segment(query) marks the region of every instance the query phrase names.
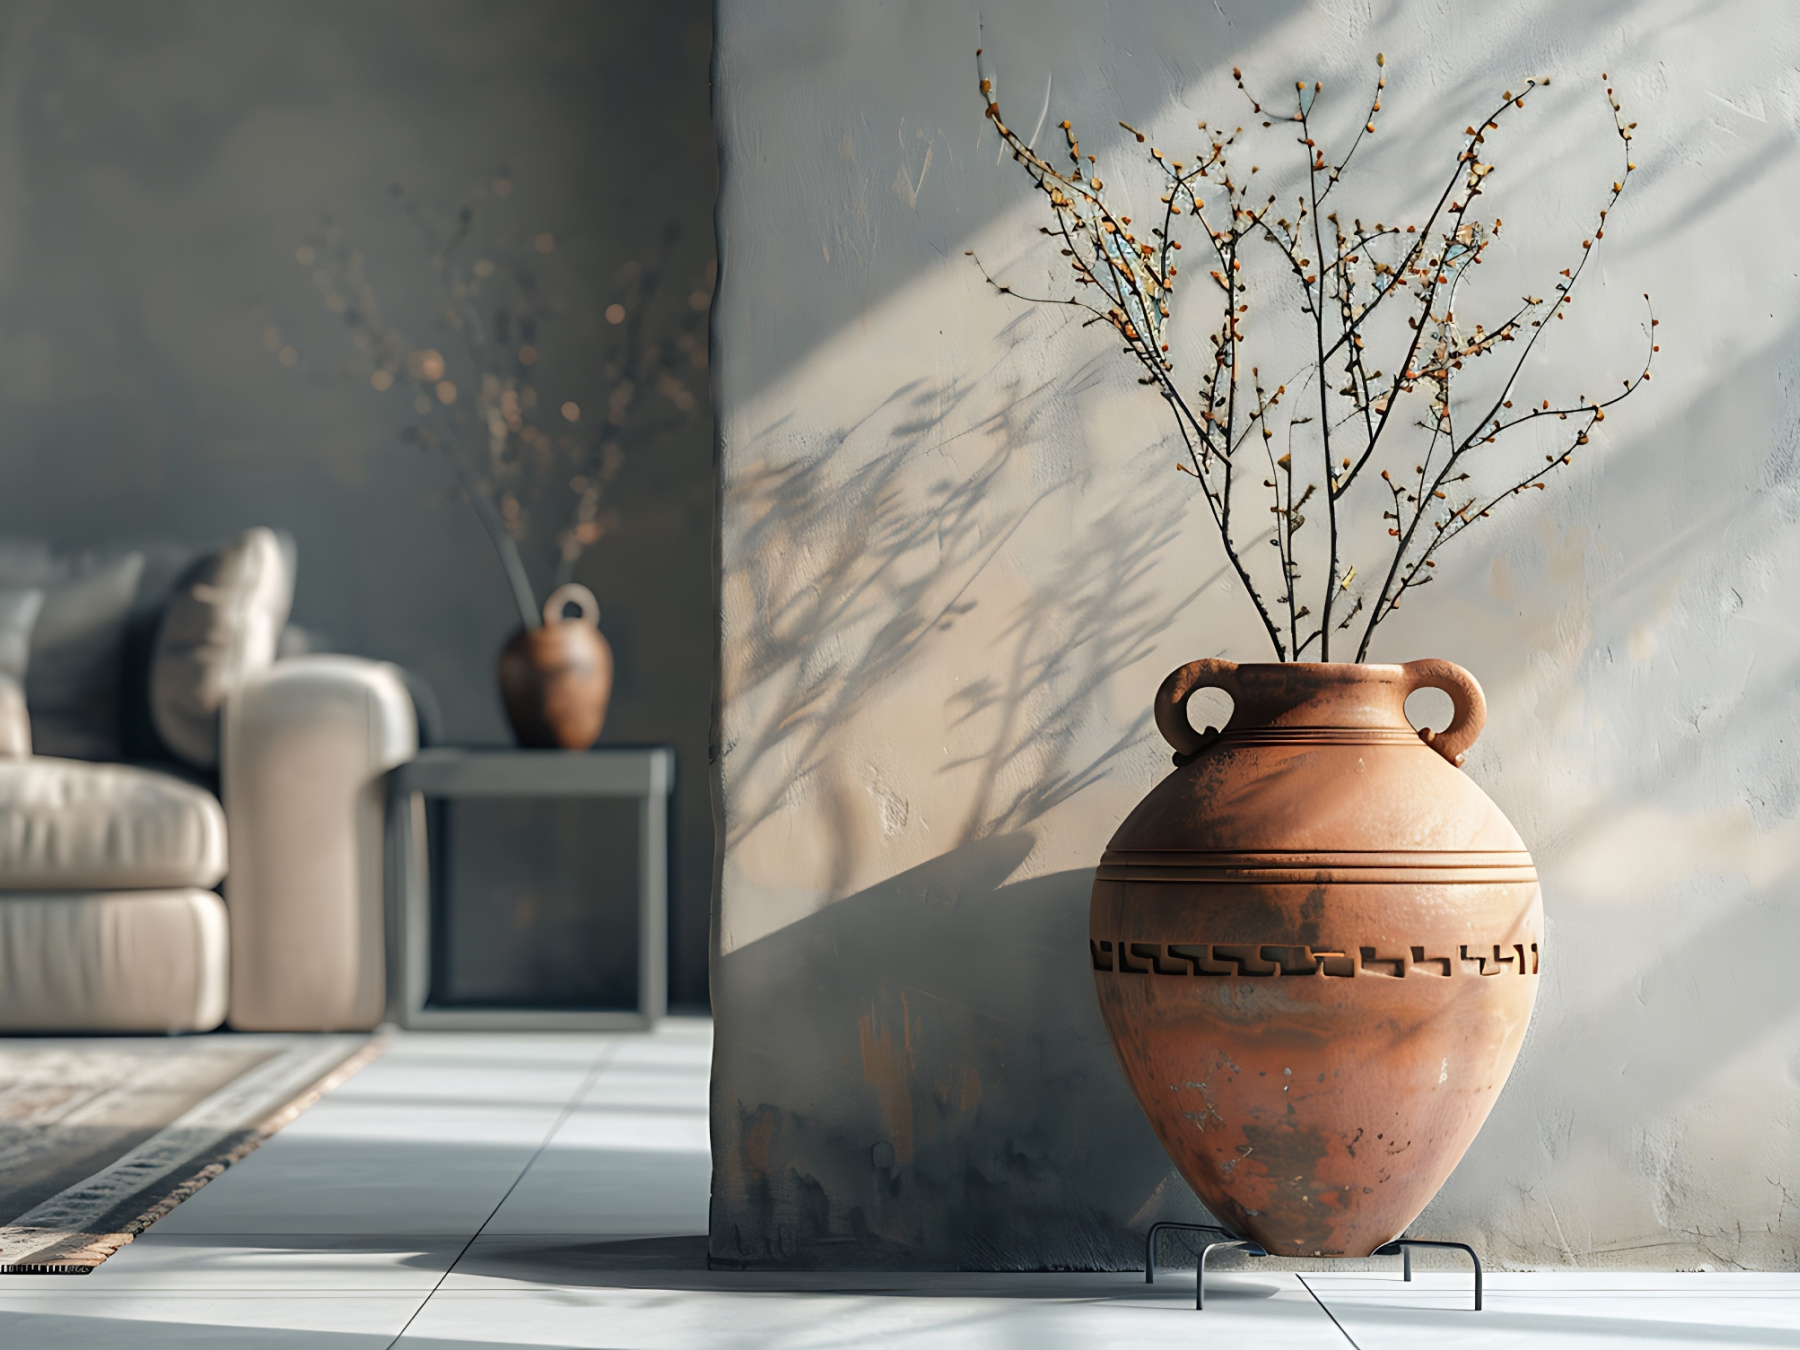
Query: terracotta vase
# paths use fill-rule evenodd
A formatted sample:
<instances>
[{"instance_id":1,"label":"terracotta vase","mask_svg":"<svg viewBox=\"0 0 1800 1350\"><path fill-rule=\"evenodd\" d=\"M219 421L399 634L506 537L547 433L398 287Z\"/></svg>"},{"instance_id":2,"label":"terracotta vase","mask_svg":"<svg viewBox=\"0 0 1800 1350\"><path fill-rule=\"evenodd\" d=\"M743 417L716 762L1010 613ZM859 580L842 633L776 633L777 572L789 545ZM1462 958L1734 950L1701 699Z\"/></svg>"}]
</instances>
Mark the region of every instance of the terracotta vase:
<instances>
[{"instance_id":1,"label":"terracotta vase","mask_svg":"<svg viewBox=\"0 0 1800 1350\"><path fill-rule=\"evenodd\" d=\"M1155 696L1156 724L1175 749L1177 770L1151 791L1116 832L1097 872L1091 907L1091 953L1101 1008L1115 1048L1140 1104L1181 1174L1221 1221L1276 1255L1358 1257L1403 1234L1455 1167L1489 1113L1519 1051L1538 987L1543 938L1540 894L1532 859L1504 814L1457 768L1485 722L1485 702L1475 679L1452 663L1243 665L1203 659L1173 672ZM1456 712L1445 732L1414 731L1403 710L1407 694L1429 686L1449 692ZM1207 685L1225 690L1235 705L1223 730L1194 731L1186 715L1190 694Z\"/></svg>"},{"instance_id":2,"label":"terracotta vase","mask_svg":"<svg viewBox=\"0 0 1800 1350\"><path fill-rule=\"evenodd\" d=\"M610 647L598 630L599 607L592 591L576 582L560 587L545 603L543 627L521 628L504 647L499 660L499 681L505 707L519 745L530 748L588 749L600 737L612 685L613 661ZM573 603L581 609L580 617L563 618L564 608Z\"/></svg>"}]
</instances>

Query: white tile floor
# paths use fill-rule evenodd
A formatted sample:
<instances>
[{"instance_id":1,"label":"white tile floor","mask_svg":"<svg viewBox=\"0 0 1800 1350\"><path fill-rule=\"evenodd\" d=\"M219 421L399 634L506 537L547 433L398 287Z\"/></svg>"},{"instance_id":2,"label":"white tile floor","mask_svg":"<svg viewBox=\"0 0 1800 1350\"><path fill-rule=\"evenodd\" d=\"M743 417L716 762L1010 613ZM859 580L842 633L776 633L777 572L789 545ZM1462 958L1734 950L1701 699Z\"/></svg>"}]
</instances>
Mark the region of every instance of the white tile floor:
<instances>
[{"instance_id":1,"label":"white tile floor","mask_svg":"<svg viewBox=\"0 0 1800 1350\"><path fill-rule=\"evenodd\" d=\"M0 1348L296 1347L300 1350L499 1350L503 1347L1028 1347L1032 1350L1176 1343L1257 1347L1455 1347L1800 1346L1800 1275L1491 1274L1484 1313L1468 1311L1468 1276L1421 1272L1410 1286L1391 1276L1246 1271L1209 1277L1207 1312L1192 1310L1192 1275L1173 1272L1148 1289L1139 1275L734 1275L704 1269L709 1173L706 1101L710 1027L675 1020L650 1037L421 1035L401 1037L387 1054L88 1277L0 1277Z\"/></svg>"}]
</instances>

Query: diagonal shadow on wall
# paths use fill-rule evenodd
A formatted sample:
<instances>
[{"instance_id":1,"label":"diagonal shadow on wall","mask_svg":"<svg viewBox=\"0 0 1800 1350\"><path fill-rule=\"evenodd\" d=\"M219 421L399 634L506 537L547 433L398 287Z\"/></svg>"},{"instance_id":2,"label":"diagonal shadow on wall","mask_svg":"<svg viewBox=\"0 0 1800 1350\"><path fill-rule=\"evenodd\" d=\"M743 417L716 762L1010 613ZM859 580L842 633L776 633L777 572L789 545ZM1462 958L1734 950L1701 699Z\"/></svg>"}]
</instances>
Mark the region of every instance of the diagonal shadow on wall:
<instances>
[{"instance_id":1,"label":"diagonal shadow on wall","mask_svg":"<svg viewBox=\"0 0 1800 1350\"><path fill-rule=\"evenodd\" d=\"M1115 1269L1141 1265L1141 1247L1126 1225L1166 1180L1169 1166L1114 1061L1094 998L1085 941L1091 871L1067 871L1009 884L1006 880L1031 849L1030 838L1016 831L972 842L725 956L715 968L717 998L757 1014L718 1041L715 1065L712 1260L737 1266ZM1160 1217L1200 1216L1200 1206L1177 1182Z\"/></svg>"}]
</instances>

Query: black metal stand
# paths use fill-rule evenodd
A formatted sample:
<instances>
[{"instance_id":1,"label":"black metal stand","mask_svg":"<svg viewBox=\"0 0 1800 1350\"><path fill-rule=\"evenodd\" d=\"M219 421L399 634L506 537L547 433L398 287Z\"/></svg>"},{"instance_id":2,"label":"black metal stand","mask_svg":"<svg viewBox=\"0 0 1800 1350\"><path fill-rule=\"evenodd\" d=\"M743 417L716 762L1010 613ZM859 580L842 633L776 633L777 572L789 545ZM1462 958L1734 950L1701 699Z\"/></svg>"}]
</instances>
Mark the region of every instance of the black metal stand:
<instances>
[{"instance_id":1,"label":"black metal stand","mask_svg":"<svg viewBox=\"0 0 1800 1350\"><path fill-rule=\"evenodd\" d=\"M1146 1238L1146 1284L1155 1282L1155 1244L1159 1232L1165 1229L1205 1233L1217 1235L1219 1240L1206 1243L1199 1251L1196 1274L1196 1310L1204 1310L1204 1275L1206 1258L1216 1249L1238 1247L1255 1256L1267 1255L1261 1247L1221 1227L1170 1221L1153 1223Z\"/></svg>"},{"instance_id":2,"label":"black metal stand","mask_svg":"<svg viewBox=\"0 0 1800 1350\"><path fill-rule=\"evenodd\" d=\"M1474 1311L1481 1311L1483 1307L1483 1274L1481 1262L1472 1247L1466 1244L1448 1241L1400 1238L1376 1250L1376 1255L1389 1255L1400 1254L1403 1259L1403 1278L1408 1281L1412 1279L1410 1247L1430 1247L1460 1250L1468 1255L1473 1265L1474 1287Z\"/></svg>"},{"instance_id":3,"label":"black metal stand","mask_svg":"<svg viewBox=\"0 0 1800 1350\"><path fill-rule=\"evenodd\" d=\"M1214 1234L1220 1239L1204 1244L1198 1254L1196 1273L1196 1310L1204 1310L1204 1276L1207 1257L1216 1249L1236 1248L1253 1257L1261 1258L1269 1255L1260 1245L1218 1226L1166 1221L1151 1224L1146 1240L1146 1284L1153 1284L1155 1277L1155 1244L1159 1232L1166 1229ZM1377 1249L1373 1254L1379 1256L1401 1255L1403 1264L1403 1280L1410 1282L1412 1278L1411 1247L1429 1247L1460 1250L1469 1256L1474 1270L1474 1311L1483 1309L1483 1275L1480 1260L1472 1247L1463 1243L1435 1240L1400 1238Z\"/></svg>"}]
</instances>

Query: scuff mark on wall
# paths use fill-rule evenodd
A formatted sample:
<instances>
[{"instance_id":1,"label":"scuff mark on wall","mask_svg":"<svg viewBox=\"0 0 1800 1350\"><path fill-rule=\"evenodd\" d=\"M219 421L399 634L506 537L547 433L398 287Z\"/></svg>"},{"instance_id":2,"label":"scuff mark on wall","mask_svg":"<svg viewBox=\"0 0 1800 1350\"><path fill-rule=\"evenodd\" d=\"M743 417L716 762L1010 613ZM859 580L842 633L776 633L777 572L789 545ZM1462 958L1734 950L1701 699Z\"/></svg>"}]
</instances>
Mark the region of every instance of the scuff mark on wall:
<instances>
[{"instance_id":1,"label":"scuff mark on wall","mask_svg":"<svg viewBox=\"0 0 1800 1350\"><path fill-rule=\"evenodd\" d=\"M902 1045L897 1052L890 1027L883 1024L877 1032L873 1026L875 1015L872 1011L859 1020L859 1038L864 1081L875 1091L885 1127L885 1136L891 1147L895 1163L903 1168L913 1161L914 1114L910 1079L914 1068L911 1043L913 1027L903 994L901 1004Z\"/></svg>"}]
</instances>

